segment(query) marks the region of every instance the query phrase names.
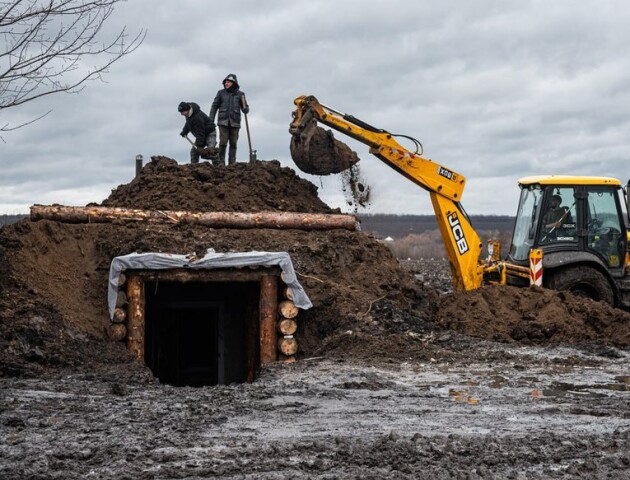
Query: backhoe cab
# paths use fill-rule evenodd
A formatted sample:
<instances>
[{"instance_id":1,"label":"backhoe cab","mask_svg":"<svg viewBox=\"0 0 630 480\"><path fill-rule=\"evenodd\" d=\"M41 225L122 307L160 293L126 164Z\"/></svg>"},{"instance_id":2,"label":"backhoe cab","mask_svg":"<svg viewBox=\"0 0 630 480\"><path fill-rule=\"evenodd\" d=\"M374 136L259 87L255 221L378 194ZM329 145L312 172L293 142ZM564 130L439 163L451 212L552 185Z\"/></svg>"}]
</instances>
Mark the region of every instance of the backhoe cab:
<instances>
[{"instance_id":1,"label":"backhoe cab","mask_svg":"<svg viewBox=\"0 0 630 480\"><path fill-rule=\"evenodd\" d=\"M542 255L543 287L565 290L630 309L630 262L628 218L623 212L622 204L628 209L628 195L621 199L622 186L618 180L604 177L572 177L550 176L528 177L520 180L521 194L511 245L506 260L500 259L501 247L498 241L488 241L488 256L481 259L482 244L460 202L466 181L464 176L421 156L421 145L417 140L400 134L415 143L417 151L411 152L397 142L397 136L319 103L314 96L302 96L295 99L296 108L289 130L291 134L291 154L298 168L308 173L322 175L337 173L352 167L360 160L347 146L319 127L318 122L369 146L372 154L399 173L429 192L451 269L454 289L472 290L488 284L529 285L531 281L530 254Z\"/></svg>"},{"instance_id":2,"label":"backhoe cab","mask_svg":"<svg viewBox=\"0 0 630 480\"><path fill-rule=\"evenodd\" d=\"M514 285L529 285L529 277L523 276L523 268L529 266L529 254L532 249L541 249L543 253L543 286L559 290L569 290L577 294L630 309L630 284L628 268L630 264L627 198L618 179L603 177L548 176L525 177L519 180L521 193L512 240L505 264L506 272L506 283ZM554 206L559 198L560 204Z\"/></svg>"}]
</instances>

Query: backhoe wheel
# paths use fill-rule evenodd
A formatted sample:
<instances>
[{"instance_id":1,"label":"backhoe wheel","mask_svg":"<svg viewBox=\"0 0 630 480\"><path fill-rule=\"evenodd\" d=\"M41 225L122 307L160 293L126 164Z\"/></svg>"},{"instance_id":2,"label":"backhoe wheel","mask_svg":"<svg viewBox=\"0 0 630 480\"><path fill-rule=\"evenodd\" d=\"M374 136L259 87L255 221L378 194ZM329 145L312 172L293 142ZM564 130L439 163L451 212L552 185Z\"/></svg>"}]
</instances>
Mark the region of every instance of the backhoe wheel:
<instances>
[{"instance_id":1,"label":"backhoe wheel","mask_svg":"<svg viewBox=\"0 0 630 480\"><path fill-rule=\"evenodd\" d=\"M610 283L604 275L594 268L583 266L576 266L567 268L551 274L547 282L547 286L552 289L569 291L575 295L592 299L598 301L604 301L614 306L614 293Z\"/></svg>"}]
</instances>

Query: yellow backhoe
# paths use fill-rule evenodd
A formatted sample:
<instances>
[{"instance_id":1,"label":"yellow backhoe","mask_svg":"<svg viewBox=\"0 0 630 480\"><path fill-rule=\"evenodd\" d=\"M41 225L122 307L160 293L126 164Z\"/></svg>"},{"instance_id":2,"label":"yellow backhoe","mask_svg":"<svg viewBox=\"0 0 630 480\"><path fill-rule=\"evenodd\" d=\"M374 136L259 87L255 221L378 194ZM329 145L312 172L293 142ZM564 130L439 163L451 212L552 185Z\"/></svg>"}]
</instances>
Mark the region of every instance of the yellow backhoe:
<instances>
[{"instance_id":1,"label":"yellow backhoe","mask_svg":"<svg viewBox=\"0 0 630 480\"><path fill-rule=\"evenodd\" d=\"M485 284L506 284L524 286L540 281L547 288L571 291L576 294L630 309L630 236L628 212L628 185L624 188L619 180L607 177L563 176L550 175L521 178L518 182L521 192L510 249L505 259L501 259L499 241L488 242L488 255L482 258L483 244L460 203L466 182L465 176L421 156L421 144L411 137L395 135L372 126L350 115L341 113L320 103L314 96L300 96L294 100L296 107L289 130L291 134L291 155L298 168L310 174L323 175L340 172L352 167L360 159L348 147L318 125L324 125L368 145L370 153L429 193L451 268L454 289L474 290ZM417 149L412 152L397 142L396 137L403 137L415 143Z\"/></svg>"}]
</instances>

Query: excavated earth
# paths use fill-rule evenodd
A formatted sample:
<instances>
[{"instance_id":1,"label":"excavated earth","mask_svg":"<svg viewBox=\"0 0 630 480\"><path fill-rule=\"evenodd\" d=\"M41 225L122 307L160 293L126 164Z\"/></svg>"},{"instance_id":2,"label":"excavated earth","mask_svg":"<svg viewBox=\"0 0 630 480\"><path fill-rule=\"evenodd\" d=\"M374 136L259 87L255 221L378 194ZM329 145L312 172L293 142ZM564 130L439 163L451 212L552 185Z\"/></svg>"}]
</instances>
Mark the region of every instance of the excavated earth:
<instances>
[{"instance_id":1,"label":"excavated earth","mask_svg":"<svg viewBox=\"0 0 630 480\"><path fill-rule=\"evenodd\" d=\"M119 223L79 224L26 220L0 228L0 478L400 478L463 479L630 478L630 313L556 291L494 286L471 292L451 292L448 264L441 260L399 262L382 243L366 232L334 231L215 229L188 224ZM163 385L129 355L123 343L107 340L107 277L111 258L133 252L203 253L210 247L219 252L259 250L288 252L314 308L299 313L299 362L263 367L254 383L195 388ZM169 158L155 156L136 179L113 190L102 206L161 210L337 213L318 199L317 188L274 160L216 168L208 163L181 165Z\"/></svg>"}]
</instances>

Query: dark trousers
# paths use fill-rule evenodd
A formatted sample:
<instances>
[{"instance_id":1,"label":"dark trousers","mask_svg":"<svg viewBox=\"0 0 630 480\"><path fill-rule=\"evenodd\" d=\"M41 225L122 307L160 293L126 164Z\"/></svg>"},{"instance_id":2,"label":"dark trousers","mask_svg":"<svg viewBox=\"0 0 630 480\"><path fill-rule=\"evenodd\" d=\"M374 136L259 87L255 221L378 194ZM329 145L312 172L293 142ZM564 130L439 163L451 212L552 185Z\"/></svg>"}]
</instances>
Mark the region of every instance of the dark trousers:
<instances>
[{"instance_id":1,"label":"dark trousers","mask_svg":"<svg viewBox=\"0 0 630 480\"><path fill-rule=\"evenodd\" d=\"M220 163L225 164L225 156L228 144L229 142L228 160L228 164L233 165L236 161L237 142L238 140L240 127L219 126L220 139L219 144L219 159Z\"/></svg>"}]
</instances>

